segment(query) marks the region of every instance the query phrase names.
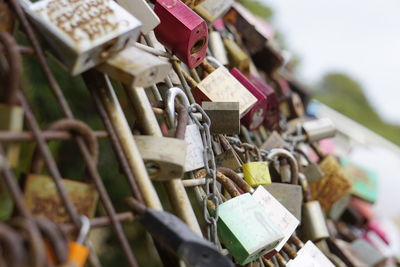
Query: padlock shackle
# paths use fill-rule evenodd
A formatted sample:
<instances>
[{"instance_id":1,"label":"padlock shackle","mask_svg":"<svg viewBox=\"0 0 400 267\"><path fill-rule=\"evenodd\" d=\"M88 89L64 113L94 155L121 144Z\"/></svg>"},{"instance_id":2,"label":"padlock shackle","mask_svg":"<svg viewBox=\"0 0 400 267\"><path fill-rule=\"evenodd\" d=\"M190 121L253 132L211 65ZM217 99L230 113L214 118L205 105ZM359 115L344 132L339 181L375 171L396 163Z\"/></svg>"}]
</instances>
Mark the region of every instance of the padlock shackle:
<instances>
[{"instance_id":1,"label":"padlock shackle","mask_svg":"<svg viewBox=\"0 0 400 267\"><path fill-rule=\"evenodd\" d=\"M223 186L231 196L232 197L236 197L241 195L239 191L236 188L234 183L227 177L223 174L221 172L217 171L216 173L216 177L217 181L221 184L222 188ZM207 173L206 169L200 169L202 170L198 170L195 174L195 178L198 179L207 179Z\"/></svg>"},{"instance_id":2,"label":"padlock shackle","mask_svg":"<svg viewBox=\"0 0 400 267\"><path fill-rule=\"evenodd\" d=\"M80 216L80 218L81 224L79 233L77 238L76 241L79 244L84 244L85 241L90 231L91 225L90 226L90 221L88 217L83 215L84 216Z\"/></svg>"},{"instance_id":3,"label":"padlock shackle","mask_svg":"<svg viewBox=\"0 0 400 267\"><path fill-rule=\"evenodd\" d=\"M214 68L215 71L216 68L223 67L224 67L223 64L220 63L215 57L211 56L207 56L206 59L206 61L204 61L204 65L205 63L209 69L209 66L206 64L211 64L212 68Z\"/></svg>"},{"instance_id":4,"label":"padlock shackle","mask_svg":"<svg viewBox=\"0 0 400 267\"><path fill-rule=\"evenodd\" d=\"M183 90L177 87L172 87L167 91L166 104L167 116L169 124L173 127L175 126L176 115L175 114L175 104L176 98L179 98L183 105L186 109L189 108L190 104L188 99L186 95Z\"/></svg>"},{"instance_id":5,"label":"padlock shackle","mask_svg":"<svg viewBox=\"0 0 400 267\"><path fill-rule=\"evenodd\" d=\"M219 172L226 176L227 177L240 188L245 192L251 193L252 194L255 190L243 179L234 171L232 169L224 167L218 167L217 170L217 172Z\"/></svg>"},{"instance_id":6,"label":"padlock shackle","mask_svg":"<svg viewBox=\"0 0 400 267\"><path fill-rule=\"evenodd\" d=\"M20 89L22 73L23 68L22 64L22 60L18 44L12 35L5 31L0 31L0 43L3 44L3 48L5 52L6 56L8 60L9 69L7 73L7 82L5 88L6 91L5 96L5 103L11 105L17 105L18 102L17 97L18 90Z\"/></svg>"},{"instance_id":7,"label":"padlock shackle","mask_svg":"<svg viewBox=\"0 0 400 267\"><path fill-rule=\"evenodd\" d=\"M298 184L299 180L299 172L298 165L297 161L293 155L289 152L287 150L278 148L279 149L272 149L268 155L267 158L268 160L272 161L277 157L285 157L288 161L290 166L291 174L291 184Z\"/></svg>"},{"instance_id":8,"label":"padlock shackle","mask_svg":"<svg viewBox=\"0 0 400 267\"><path fill-rule=\"evenodd\" d=\"M174 106L175 110L178 115L177 120L177 125L175 133L175 138L179 139L184 140L186 131L187 125L189 121L189 117L187 109L181 104L175 102ZM161 101L160 101L156 103L152 103L152 106L158 108L165 109L165 103Z\"/></svg>"},{"instance_id":9,"label":"padlock shackle","mask_svg":"<svg viewBox=\"0 0 400 267\"><path fill-rule=\"evenodd\" d=\"M305 158L308 163L308 164L312 164L312 162L306 153L302 149L296 148L295 147L294 151L304 158Z\"/></svg>"},{"instance_id":10,"label":"padlock shackle","mask_svg":"<svg viewBox=\"0 0 400 267\"><path fill-rule=\"evenodd\" d=\"M304 198L304 202L308 202L313 201L312 193L307 180L304 174L303 173L299 173L298 178L299 176L299 182L302 187L303 191Z\"/></svg>"},{"instance_id":11,"label":"padlock shackle","mask_svg":"<svg viewBox=\"0 0 400 267\"><path fill-rule=\"evenodd\" d=\"M82 136L94 161L96 166L98 162L99 152L98 143L97 139L92 130L87 124L81 121L74 119L61 119L54 122L46 129L51 130L56 130L69 131L75 134ZM36 148L33 154L31 166L31 173L41 173L43 165L42 158L38 148Z\"/></svg>"}]
</instances>

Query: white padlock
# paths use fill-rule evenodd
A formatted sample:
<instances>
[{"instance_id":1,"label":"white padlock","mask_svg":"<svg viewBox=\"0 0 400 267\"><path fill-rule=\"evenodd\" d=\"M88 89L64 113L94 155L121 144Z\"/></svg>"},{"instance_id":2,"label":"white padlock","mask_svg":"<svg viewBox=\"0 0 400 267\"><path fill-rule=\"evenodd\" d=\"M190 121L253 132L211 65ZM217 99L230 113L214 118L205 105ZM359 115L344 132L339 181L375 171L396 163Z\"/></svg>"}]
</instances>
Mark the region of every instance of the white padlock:
<instances>
[{"instance_id":1,"label":"white padlock","mask_svg":"<svg viewBox=\"0 0 400 267\"><path fill-rule=\"evenodd\" d=\"M141 30L143 34L147 34L151 31L159 24L160 24L160 20L153 10L153 8L144 0L117 0L118 3L134 16L142 22L142 28Z\"/></svg>"}]
</instances>

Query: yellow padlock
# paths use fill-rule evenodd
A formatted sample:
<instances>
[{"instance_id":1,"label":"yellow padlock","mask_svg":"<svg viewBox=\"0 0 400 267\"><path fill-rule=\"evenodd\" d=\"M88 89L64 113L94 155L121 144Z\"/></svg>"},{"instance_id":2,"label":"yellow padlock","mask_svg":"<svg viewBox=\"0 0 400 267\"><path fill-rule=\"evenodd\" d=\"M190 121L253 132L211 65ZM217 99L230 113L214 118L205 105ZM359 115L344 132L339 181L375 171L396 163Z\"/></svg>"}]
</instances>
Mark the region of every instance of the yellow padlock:
<instances>
[{"instance_id":1,"label":"yellow padlock","mask_svg":"<svg viewBox=\"0 0 400 267\"><path fill-rule=\"evenodd\" d=\"M254 162L250 162L249 148L246 148L246 157L247 163L243 164L242 167L244 178L247 183L254 187L261 185L268 185L272 183L270 174L268 165L269 166L268 162L266 162L262 161L261 154L258 148L254 147L253 149L257 152L258 161Z\"/></svg>"}]
</instances>

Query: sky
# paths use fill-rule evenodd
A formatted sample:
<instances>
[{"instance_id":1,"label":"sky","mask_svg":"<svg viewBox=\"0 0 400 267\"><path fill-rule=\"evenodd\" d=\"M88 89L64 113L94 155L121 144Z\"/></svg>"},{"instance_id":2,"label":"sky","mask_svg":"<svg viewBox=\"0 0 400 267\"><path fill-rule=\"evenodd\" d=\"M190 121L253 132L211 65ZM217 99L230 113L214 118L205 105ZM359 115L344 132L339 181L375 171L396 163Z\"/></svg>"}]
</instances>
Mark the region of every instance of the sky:
<instances>
[{"instance_id":1,"label":"sky","mask_svg":"<svg viewBox=\"0 0 400 267\"><path fill-rule=\"evenodd\" d=\"M332 71L341 71L348 74L362 85L369 100L381 116L387 121L400 124L400 18L398 14L400 9L400 0L340 0L332 1L310 0L261 0L274 10L274 16L272 23L283 36L288 49L301 57L301 63L299 70L299 78L303 79L308 85L316 82L326 73Z\"/></svg>"}]
</instances>

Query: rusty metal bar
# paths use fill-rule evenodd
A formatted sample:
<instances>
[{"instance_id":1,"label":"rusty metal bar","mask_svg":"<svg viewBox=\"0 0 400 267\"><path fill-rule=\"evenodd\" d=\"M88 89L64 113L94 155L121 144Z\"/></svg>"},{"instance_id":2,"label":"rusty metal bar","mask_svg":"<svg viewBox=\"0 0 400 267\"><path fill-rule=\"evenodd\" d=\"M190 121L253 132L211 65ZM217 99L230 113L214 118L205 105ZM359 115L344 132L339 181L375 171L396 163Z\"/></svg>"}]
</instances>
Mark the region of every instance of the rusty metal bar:
<instances>
[{"instance_id":1,"label":"rusty metal bar","mask_svg":"<svg viewBox=\"0 0 400 267\"><path fill-rule=\"evenodd\" d=\"M18 132L0 131L0 142L18 142L31 141L35 141L35 137L33 133L28 131L22 132L16 133ZM46 131L42 131L43 138L47 141L56 140L66 140L71 139L75 136L71 133L66 131L60 131L48 130ZM93 131L93 135L94 134L96 138L106 138L108 137L108 133L104 131Z\"/></svg>"}]
</instances>

